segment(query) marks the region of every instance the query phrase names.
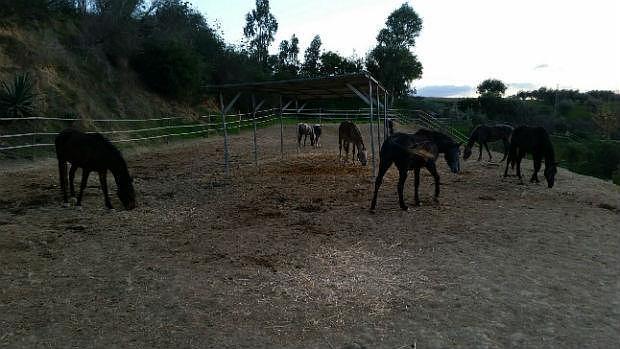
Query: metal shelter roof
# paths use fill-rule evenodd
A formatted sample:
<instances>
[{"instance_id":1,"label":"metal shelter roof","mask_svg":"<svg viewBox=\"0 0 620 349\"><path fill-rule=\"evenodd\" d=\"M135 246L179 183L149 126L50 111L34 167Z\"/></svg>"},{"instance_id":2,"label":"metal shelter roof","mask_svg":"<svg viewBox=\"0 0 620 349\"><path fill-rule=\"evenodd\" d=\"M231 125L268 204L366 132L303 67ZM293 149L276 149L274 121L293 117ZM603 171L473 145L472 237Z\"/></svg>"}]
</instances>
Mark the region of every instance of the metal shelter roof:
<instances>
[{"instance_id":1,"label":"metal shelter roof","mask_svg":"<svg viewBox=\"0 0 620 349\"><path fill-rule=\"evenodd\" d=\"M297 100L313 100L343 98L354 98L359 97L363 99L358 92L361 92L364 96L369 96L370 83L373 85L373 95L379 89L382 93L388 93L382 85L366 71L359 73L328 77L274 81L212 85L205 86L209 92L251 93L258 94L273 94L282 96Z\"/></svg>"}]
</instances>

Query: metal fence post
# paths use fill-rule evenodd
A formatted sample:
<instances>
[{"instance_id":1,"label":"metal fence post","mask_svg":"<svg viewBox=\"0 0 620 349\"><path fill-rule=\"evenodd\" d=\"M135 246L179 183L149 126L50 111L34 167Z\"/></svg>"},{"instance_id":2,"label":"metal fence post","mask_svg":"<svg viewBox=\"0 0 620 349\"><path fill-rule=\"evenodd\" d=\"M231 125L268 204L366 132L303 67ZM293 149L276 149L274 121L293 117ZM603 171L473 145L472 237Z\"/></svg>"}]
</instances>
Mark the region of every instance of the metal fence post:
<instances>
[{"instance_id":1,"label":"metal fence post","mask_svg":"<svg viewBox=\"0 0 620 349\"><path fill-rule=\"evenodd\" d=\"M281 137L280 141L281 147L281 159L285 158L284 157L283 137L283 118L282 101L282 97L281 95L279 99L280 101L279 109L280 119L280 135Z\"/></svg>"},{"instance_id":2,"label":"metal fence post","mask_svg":"<svg viewBox=\"0 0 620 349\"><path fill-rule=\"evenodd\" d=\"M377 105L376 103L377 110L376 108L377 118L377 142L378 140L377 146L381 146L381 125L380 127L381 122L380 101L380 91L379 86L377 83L376 93L376 97Z\"/></svg>"},{"instance_id":3,"label":"metal fence post","mask_svg":"<svg viewBox=\"0 0 620 349\"><path fill-rule=\"evenodd\" d=\"M229 177L229 157L228 148L227 129L226 120L225 107L222 93L220 91L220 98L221 110L223 127L224 135L224 145L225 167L225 173L226 177Z\"/></svg>"},{"instance_id":4,"label":"metal fence post","mask_svg":"<svg viewBox=\"0 0 620 349\"><path fill-rule=\"evenodd\" d=\"M387 95L387 91L384 90L384 140L388 138L389 136L390 129L389 128L388 114Z\"/></svg>"},{"instance_id":5,"label":"metal fence post","mask_svg":"<svg viewBox=\"0 0 620 349\"><path fill-rule=\"evenodd\" d=\"M258 166L257 144L257 134L256 107L255 97L253 93L252 97L252 106L253 110L252 114L253 120L253 137L254 157L255 165Z\"/></svg>"},{"instance_id":6,"label":"metal fence post","mask_svg":"<svg viewBox=\"0 0 620 349\"><path fill-rule=\"evenodd\" d=\"M372 156L372 176L374 179L375 173L375 147L374 143L373 124L373 108L372 87L372 81L369 81L369 88L370 112L369 117L370 123L369 121L370 133L371 146Z\"/></svg>"},{"instance_id":7,"label":"metal fence post","mask_svg":"<svg viewBox=\"0 0 620 349\"><path fill-rule=\"evenodd\" d=\"M33 131L32 140L31 155L33 161L35 158L35 153L36 147L34 146L36 143L36 135L38 131L38 129L37 125L39 120L35 120L37 119L33 120Z\"/></svg>"}]
</instances>

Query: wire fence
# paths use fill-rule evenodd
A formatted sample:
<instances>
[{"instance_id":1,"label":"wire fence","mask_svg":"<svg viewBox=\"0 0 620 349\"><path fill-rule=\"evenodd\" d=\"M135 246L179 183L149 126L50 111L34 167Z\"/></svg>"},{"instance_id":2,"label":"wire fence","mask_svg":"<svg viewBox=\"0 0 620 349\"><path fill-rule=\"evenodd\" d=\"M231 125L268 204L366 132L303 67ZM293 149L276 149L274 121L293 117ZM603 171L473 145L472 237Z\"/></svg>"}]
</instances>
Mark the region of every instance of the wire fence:
<instances>
[{"instance_id":1,"label":"wire fence","mask_svg":"<svg viewBox=\"0 0 620 349\"><path fill-rule=\"evenodd\" d=\"M224 142L224 164L227 174L231 159L229 139L231 135L240 135L253 148L244 152L253 154L253 162L259 163L259 144L264 137L278 137L277 132L268 136L260 130L279 125L279 134L280 154L282 158L298 151L296 136L298 122L326 125L337 124L345 120L355 121L360 127L365 139L370 140L366 145L372 157L373 169L380 146L387 133L387 120L391 119L401 124L418 123L420 126L444 130L460 140L464 136L448 126L446 121L432 116L422 111L390 109L371 112L370 108L351 109L287 109L271 108L248 113L228 114L224 115L215 113L192 118L178 117L166 117L143 119L128 118L110 119L88 119L61 117L0 118L0 158L25 158L50 157L54 155L54 140L57 133L68 127L77 128L89 133L99 132L121 147L129 147L139 144L167 143L173 140L199 138L222 137ZM277 149L270 149L270 153L277 153ZM271 144L278 144L277 140L272 140Z\"/></svg>"}]
</instances>

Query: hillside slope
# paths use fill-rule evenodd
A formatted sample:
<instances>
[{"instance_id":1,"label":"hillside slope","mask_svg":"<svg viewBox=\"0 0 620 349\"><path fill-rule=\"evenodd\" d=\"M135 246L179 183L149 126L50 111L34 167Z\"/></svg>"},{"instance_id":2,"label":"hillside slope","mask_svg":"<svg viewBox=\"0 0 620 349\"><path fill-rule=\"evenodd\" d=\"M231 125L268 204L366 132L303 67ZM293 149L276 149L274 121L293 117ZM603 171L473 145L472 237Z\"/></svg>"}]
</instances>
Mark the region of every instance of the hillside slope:
<instances>
[{"instance_id":1,"label":"hillside slope","mask_svg":"<svg viewBox=\"0 0 620 349\"><path fill-rule=\"evenodd\" d=\"M0 26L0 80L10 81L16 73L28 72L35 77L37 89L40 94L38 102L38 113L47 116L78 116L86 119L105 118L121 118L125 117L142 118L173 114L180 116L194 114L191 109L164 99L146 90L133 71L128 67L126 62L119 62L116 66L112 65L106 57L101 47L81 44L82 36L75 24L69 21L53 21L19 26L7 22Z\"/></svg>"}]
</instances>

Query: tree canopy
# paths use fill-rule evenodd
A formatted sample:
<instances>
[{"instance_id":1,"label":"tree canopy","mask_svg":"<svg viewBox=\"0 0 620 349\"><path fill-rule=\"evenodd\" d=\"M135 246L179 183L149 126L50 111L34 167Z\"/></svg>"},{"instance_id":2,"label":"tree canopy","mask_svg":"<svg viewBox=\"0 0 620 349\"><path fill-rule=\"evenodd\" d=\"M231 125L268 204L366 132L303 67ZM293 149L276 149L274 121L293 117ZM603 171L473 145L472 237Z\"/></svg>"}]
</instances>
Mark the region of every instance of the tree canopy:
<instances>
[{"instance_id":1,"label":"tree canopy","mask_svg":"<svg viewBox=\"0 0 620 349\"><path fill-rule=\"evenodd\" d=\"M274 40L274 36L278 28L278 22L270 11L269 0L256 0L256 9L253 10L246 14L246 25L244 28L244 36L249 40L248 45L249 49L255 56L258 62L266 65L269 54L268 53L268 48Z\"/></svg>"},{"instance_id":2,"label":"tree canopy","mask_svg":"<svg viewBox=\"0 0 620 349\"><path fill-rule=\"evenodd\" d=\"M481 96L494 97L498 97L496 98L502 97L507 89L507 86L501 81L497 79L487 79L477 86L477 91Z\"/></svg>"},{"instance_id":3,"label":"tree canopy","mask_svg":"<svg viewBox=\"0 0 620 349\"><path fill-rule=\"evenodd\" d=\"M385 28L380 31L377 37L377 45L368 55L366 59L366 65L369 72L384 83L385 87L392 91L396 97L408 94L410 82L422 76L422 66L417 57L411 51L422 28L422 20L410 5L405 3L388 17Z\"/></svg>"},{"instance_id":4,"label":"tree canopy","mask_svg":"<svg viewBox=\"0 0 620 349\"><path fill-rule=\"evenodd\" d=\"M322 41L319 35L315 35L309 46L306 50L304 56L304 63L301 70L302 76L307 77L315 77L319 76L320 70L320 61Z\"/></svg>"}]
</instances>

